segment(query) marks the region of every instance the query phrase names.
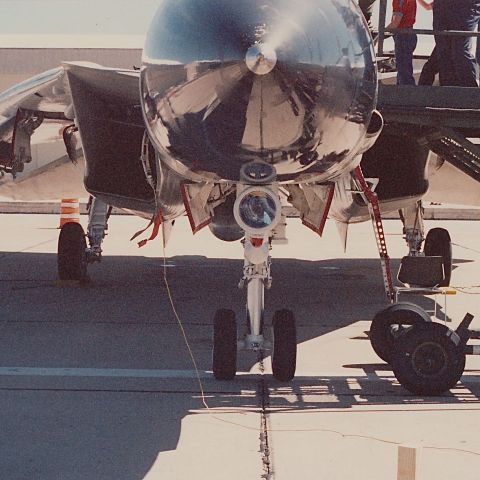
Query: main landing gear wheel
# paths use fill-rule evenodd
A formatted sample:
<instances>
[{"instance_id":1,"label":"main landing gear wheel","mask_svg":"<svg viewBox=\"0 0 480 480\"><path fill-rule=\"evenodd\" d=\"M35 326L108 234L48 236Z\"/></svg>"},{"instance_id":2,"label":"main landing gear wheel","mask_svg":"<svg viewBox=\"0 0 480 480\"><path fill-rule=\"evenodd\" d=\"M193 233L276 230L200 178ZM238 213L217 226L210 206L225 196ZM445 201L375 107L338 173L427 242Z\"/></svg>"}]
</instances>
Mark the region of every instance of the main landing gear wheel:
<instances>
[{"instance_id":1,"label":"main landing gear wheel","mask_svg":"<svg viewBox=\"0 0 480 480\"><path fill-rule=\"evenodd\" d=\"M399 337L416 326L431 321L429 315L422 309L414 304L406 302L401 302L389 306L377 313L371 323L369 337L372 348L379 357L386 362L390 363L395 344Z\"/></svg>"},{"instance_id":2,"label":"main landing gear wheel","mask_svg":"<svg viewBox=\"0 0 480 480\"><path fill-rule=\"evenodd\" d=\"M465 354L464 343L457 334L441 323L430 322L416 327L398 339L392 358L392 366L394 374L401 385L412 393L420 395L439 395L455 386L461 377L465 367Z\"/></svg>"},{"instance_id":3,"label":"main landing gear wheel","mask_svg":"<svg viewBox=\"0 0 480 480\"><path fill-rule=\"evenodd\" d=\"M295 374L296 366L296 357L297 351L296 332L295 319L292 311L284 309L276 311L273 318L273 342L272 365L273 376L278 380L284 382L292 380Z\"/></svg>"},{"instance_id":4,"label":"main landing gear wheel","mask_svg":"<svg viewBox=\"0 0 480 480\"><path fill-rule=\"evenodd\" d=\"M214 319L214 334L212 360L212 368L214 376L217 380L232 380L236 374L237 350L237 328L235 314L232 310L220 309L216 313Z\"/></svg>"},{"instance_id":5,"label":"main landing gear wheel","mask_svg":"<svg viewBox=\"0 0 480 480\"><path fill-rule=\"evenodd\" d=\"M60 280L76 280L81 281L87 279L87 264L86 249L87 247L85 234L81 225L74 222L69 222L64 225L60 232L58 243L58 251L57 259L58 273Z\"/></svg>"},{"instance_id":6,"label":"main landing gear wheel","mask_svg":"<svg viewBox=\"0 0 480 480\"><path fill-rule=\"evenodd\" d=\"M451 239L447 230L443 228L432 228L427 234L424 245L424 252L426 256L439 256L443 258L444 279L438 286L448 286L450 283L452 268L452 254Z\"/></svg>"}]
</instances>

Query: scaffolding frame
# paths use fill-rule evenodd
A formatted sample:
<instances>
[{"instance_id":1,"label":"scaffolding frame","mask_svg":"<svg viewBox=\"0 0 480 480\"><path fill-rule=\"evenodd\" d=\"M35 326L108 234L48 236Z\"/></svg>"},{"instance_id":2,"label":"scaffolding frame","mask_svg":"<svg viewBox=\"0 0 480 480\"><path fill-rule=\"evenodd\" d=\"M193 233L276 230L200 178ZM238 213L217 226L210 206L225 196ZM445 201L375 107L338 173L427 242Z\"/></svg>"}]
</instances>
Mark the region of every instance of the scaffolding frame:
<instances>
[{"instance_id":1,"label":"scaffolding frame","mask_svg":"<svg viewBox=\"0 0 480 480\"><path fill-rule=\"evenodd\" d=\"M377 58L385 59L386 58L393 58L394 54L389 52L385 52L384 47L384 42L388 33L402 33L411 35L415 34L422 35L466 37L480 37L480 32L445 30L421 29L386 29L386 20L387 4L388 0L379 0L379 13L377 45ZM428 59L429 55L417 55L413 54L413 59Z\"/></svg>"}]
</instances>

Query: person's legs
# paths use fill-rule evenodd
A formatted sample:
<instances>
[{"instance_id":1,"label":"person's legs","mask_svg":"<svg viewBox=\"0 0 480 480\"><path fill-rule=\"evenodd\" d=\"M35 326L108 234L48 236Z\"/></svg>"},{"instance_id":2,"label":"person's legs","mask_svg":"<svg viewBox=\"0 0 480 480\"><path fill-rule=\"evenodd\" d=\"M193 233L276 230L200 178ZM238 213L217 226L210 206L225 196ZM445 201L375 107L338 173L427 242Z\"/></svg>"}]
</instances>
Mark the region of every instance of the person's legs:
<instances>
[{"instance_id":1,"label":"person's legs","mask_svg":"<svg viewBox=\"0 0 480 480\"><path fill-rule=\"evenodd\" d=\"M397 70L397 84L402 85L415 85L415 81L413 74L412 56L416 46L417 39L416 35L400 34L395 34L394 37L395 51L395 55Z\"/></svg>"},{"instance_id":2,"label":"person's legs","mask_svg":"<svg viewBox=\"0 0 480 480\"><path fill-rule=\"evenodd\" d=\"M439 35L435 35L440 86L453 85L457 84L451 49L450 37ZM448 0L435 0L433 11L433 29L438 31L452 29L449 25L450 15L450 4Z\"/></svg>"},{"instance_id":3,"label":"person's legs","mask_svg":"<svg viewBox=\"0 0 480 480\"><path fill-rule=\"evenodd\" d=\"M452 37L453 63L456 74L456 86L474 87L478 85L476 77L477 76L475 59L471 52L472 42L472 37ZM452 30L471 31L475 31L477 27L480 16L480 2L476 0L449 0L450 8L450 27Z\"/></svg>"},{"instance_id":4,"label":"person's legs","mask_svg":"<svg viewBox=\"0 0 480 480\"><path fill-rule=\"evenodd\" d=\"M427 86L429 85L433 85L435 78L439 71L437 54L438 56L437 47L435 46L429 58L426 62L423 67L419 78L418 85L423 85Z\"/></svg>"}]
</instances>

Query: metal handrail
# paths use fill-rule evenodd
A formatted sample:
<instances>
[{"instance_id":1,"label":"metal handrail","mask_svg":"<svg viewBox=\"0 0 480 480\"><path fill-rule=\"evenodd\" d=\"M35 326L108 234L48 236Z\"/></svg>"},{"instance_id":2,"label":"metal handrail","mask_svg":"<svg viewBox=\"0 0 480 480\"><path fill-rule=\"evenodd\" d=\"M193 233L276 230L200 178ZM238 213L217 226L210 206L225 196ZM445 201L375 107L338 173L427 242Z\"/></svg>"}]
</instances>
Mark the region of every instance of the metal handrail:
<instances>
[{"instance_id":1,"label":"metal handrail","mask_svg":"<svg viewBox=\"0 0 480 480\"><path fill-rule=\"evenodd\" d=\"M394 56L394 54L384 52L384 47L385 33L397 33L431 35L433 35L463 37L480 37L480 32L445 30L419 29L385 29L386 20L387 0L380 0L379 9L379 23L377 43L377 56L386 57ZM423 55L415 55L414 53L413 58L418 59L425 59L430 57Z\"/></svg>"}]
</instances>

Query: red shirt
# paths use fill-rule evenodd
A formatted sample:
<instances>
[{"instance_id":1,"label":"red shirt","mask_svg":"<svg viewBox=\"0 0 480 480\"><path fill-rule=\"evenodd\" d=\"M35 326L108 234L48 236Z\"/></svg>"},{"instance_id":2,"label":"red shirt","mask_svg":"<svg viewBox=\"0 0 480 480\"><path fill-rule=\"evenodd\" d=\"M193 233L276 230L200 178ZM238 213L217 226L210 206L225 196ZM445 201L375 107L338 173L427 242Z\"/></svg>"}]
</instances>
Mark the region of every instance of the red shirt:
<instances>
[{"instance_id":1,"label":"red shirt","mask_svg":"<svg viewBox=\"0 0 480 480\"><path fill-rule=\"evenodd\" d=\"M393 11L394 15L398 15L402 16L402 18L398 28L406 28L413 27L416 19L416 0L393 0Z\"/></svg>"}]
</instances>

